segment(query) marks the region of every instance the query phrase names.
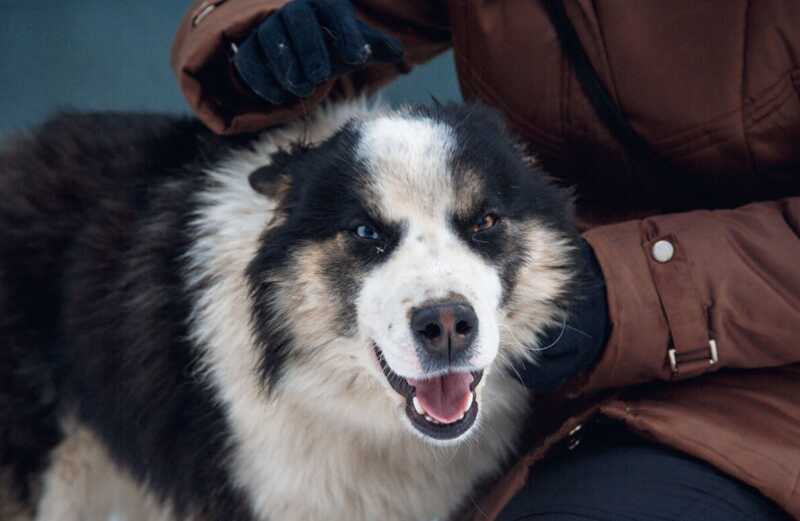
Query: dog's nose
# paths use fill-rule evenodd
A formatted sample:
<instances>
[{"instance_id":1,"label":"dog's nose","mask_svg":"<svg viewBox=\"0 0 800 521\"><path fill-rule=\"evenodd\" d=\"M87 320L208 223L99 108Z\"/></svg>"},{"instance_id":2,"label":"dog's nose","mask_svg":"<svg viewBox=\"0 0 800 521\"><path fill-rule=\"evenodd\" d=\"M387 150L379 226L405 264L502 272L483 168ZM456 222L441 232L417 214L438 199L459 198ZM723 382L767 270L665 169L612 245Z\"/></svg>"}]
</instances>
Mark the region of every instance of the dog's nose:
<instances>
[{"instance_id":1,"label":"dog's nose","mask_svg":"<svg viewBox=\"0 0 800 521\"><path fill-rule=\"evenodd\" d=\"M471 305L459 302L446 302L419 308L414 310L411 317L411 327L420 346L426 351L437 358L452 361L471 347L477 334L478 326L478 319Z\"/></svg>"}]
</instances>

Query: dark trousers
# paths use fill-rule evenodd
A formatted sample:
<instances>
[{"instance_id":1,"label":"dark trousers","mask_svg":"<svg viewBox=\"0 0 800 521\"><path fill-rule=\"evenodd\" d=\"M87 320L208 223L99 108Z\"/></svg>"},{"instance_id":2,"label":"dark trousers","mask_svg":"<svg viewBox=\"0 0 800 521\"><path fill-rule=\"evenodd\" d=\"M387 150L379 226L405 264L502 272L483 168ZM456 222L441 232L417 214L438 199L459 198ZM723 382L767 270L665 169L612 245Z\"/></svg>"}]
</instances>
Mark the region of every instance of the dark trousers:
<instances>
[{"instance_id":1,"label":"dark trousers","mask_svg":"<svg viewBox=\"0 0 800 521\"><path fill-rule=\"evenodd\" d=\"M589 428L579 446L537 464L528 483L512 500L499 517L501 521L792 521L785 512L754 489L718 471L706 463L634 436L618 425L600 424Z\"/></svg>"}]
</instances>

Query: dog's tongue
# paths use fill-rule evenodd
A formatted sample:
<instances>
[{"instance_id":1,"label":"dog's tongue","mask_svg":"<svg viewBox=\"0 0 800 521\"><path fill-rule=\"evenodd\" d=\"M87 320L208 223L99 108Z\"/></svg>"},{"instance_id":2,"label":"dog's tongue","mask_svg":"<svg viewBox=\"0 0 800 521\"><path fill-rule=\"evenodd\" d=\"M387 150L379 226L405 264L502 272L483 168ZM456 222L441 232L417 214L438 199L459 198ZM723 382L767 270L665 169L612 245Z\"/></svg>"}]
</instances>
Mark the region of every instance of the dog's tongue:
<instances>
[{"instance_id":1,"label":"dog's tongue","mask_svg":"<svg viewBox=\"0 0 800 521\"><path fill-rule=\"evenodd\" d=\"M464 372L448 374L429 379L422 380L408 379L408 383L415 388L417 400L428 415L442 423L453 423L461 418L470 399L471 391L469 387L473 380L472 374Z\"/></svg>"}]
</instances>

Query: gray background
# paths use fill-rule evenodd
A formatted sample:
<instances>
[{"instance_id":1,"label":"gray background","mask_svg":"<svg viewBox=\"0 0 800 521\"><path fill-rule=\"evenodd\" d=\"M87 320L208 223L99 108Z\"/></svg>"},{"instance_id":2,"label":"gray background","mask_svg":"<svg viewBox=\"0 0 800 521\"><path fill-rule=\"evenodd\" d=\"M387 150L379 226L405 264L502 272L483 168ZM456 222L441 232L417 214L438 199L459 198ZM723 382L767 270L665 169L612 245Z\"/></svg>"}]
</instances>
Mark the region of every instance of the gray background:
<instances>
[{"instance_id":1,"label":"gray background","mask_svg":"<svg viewBox=\"0 0 800 521\"><path fill-rule=\"evenodd\" d=\"M189 4L188 0L151 0L143 2L114 0L0 0L0 135L35 124L57 109L68 108L87 110L108 109L183 112L188 110L169 66L169 49L178 23ZM441 100L460 99L451 53L446 53L394 82L382 93L390 102L411 101L429 101L432 94Z\"/></svg>"}]
</instances>

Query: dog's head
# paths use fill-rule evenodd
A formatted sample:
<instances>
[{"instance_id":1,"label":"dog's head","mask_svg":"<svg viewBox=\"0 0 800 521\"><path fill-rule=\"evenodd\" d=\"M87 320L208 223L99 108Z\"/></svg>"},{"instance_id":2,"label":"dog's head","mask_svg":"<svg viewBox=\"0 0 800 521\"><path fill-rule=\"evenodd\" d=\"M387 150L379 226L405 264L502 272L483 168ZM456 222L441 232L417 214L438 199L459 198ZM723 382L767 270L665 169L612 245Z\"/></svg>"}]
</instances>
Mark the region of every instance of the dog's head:
<instances>
[{"instance_id":1,"label":"dog's head","mask_svg":"<svg viewBox=\"0 0 800 521\"><path fill-rule=\"evenodd\" d=\"M263 351L261 373L272 391L304 395L323 410L363 423L391 424L399 419L417 434L440 443L463 439L474 427L482 409L493 405L481 401L485 372L506 370L511 363L529 357L538 333L557 318L568 289L575 236L568 194L547 182L540 170L524 159L496 114L478 106L452 106L384 113L352 121L319 146L279 153L271 164L253 172L249 182L255 190L276 201L277 210L247 271L254 303L253 329Z\"/></svg>"}]
</instances>

